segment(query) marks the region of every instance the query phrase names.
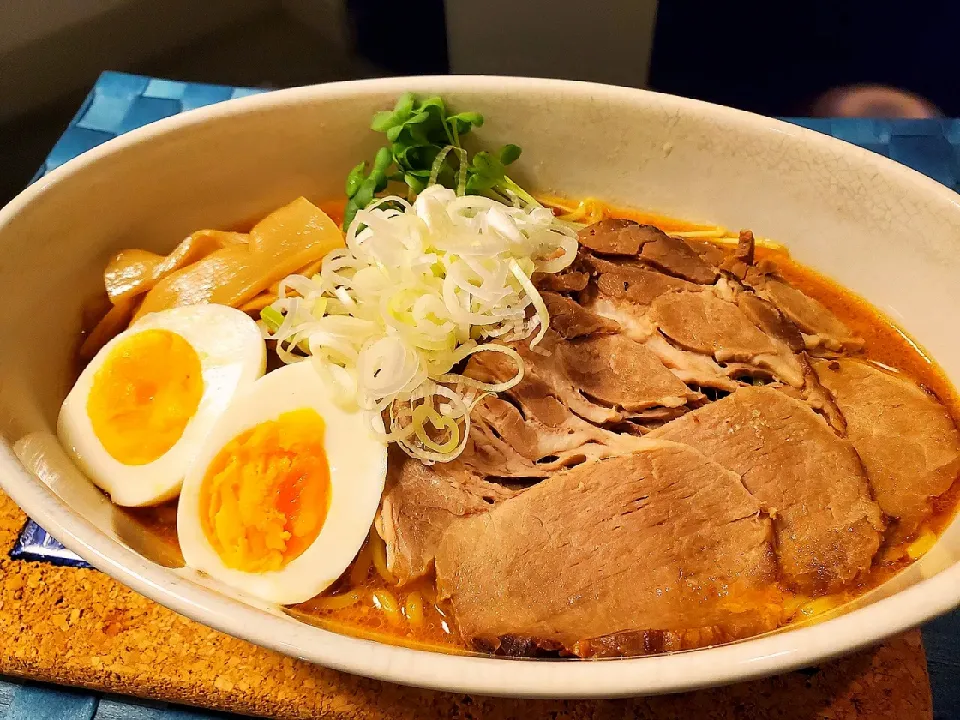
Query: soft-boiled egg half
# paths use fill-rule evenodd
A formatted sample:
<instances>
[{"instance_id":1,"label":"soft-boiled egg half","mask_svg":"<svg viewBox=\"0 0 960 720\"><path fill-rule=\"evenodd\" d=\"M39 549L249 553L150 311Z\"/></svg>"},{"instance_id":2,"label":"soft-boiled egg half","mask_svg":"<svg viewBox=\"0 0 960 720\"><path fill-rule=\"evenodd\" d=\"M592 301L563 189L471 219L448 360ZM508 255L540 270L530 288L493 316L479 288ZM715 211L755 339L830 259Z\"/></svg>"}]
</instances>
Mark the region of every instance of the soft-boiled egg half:
<instances>
[{"instance_id":1,"label":"soft-boiled egg half","mask_svg":"<svg viewBox=\"0 0 960 720\"><path fill-rule=\"evenodd\" d=\"M235 589L271 603L291 604L305 601L321 592L341 575L359 551L370 530L383 491L387 461L386 446L375 437L361 412L343 410L330 399L332 394L308 360L277 369L252 384L235 399L229 411L218 421L184 480L178 508L177 533L186 564Z\"/></svg>"},{"instance_id":2,"label":"soft-boiled egg half","mask_svg":"<svg viewBox=\"0 0 960 720\"><path fill-rule=\"evenodd\" d=\"M266 355L265 343L255 322L241 311L221 305L207 304L179 307L147 315L104 346L84 370L63 404L57 421L60 441L82 470L120 506L143 506L157 504L177 496L184 476L215 423L239 391L264 374Z\"/></svg>"}]
</instances>

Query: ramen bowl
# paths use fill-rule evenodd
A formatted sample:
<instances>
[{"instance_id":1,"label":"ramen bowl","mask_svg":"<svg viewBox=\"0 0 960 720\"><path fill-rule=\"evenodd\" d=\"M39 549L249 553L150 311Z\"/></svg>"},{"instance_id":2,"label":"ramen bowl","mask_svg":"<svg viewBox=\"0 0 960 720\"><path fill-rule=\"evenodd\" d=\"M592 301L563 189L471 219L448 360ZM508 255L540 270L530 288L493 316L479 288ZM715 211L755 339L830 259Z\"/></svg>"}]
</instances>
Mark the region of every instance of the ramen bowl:
<instances>
[{"instance_id":1,"label":"ramen bowl","mask_svg":"<svg viewBox=\"0 0 960 720\"><path fill-rule=\"evenodd\" d=\"M201 623L268 648L342 671L409 685L460 692L525 697L611 697L676 692L775 674L847 653L909 628L960 605L960 524L950 525L930 551L904 572L818 622L723 646L651 657L597 661L525 660L428 652L341 635L299 622L279 610L186 572L147 529L132 524L63 456L56 441L56 415L72 379L74 354L84 302L102 290L102 269L112 253L129 246L165 253L197 227L233 227L298 197L337 198L349 169L375 152L379 137L368 129L370 117L407 91L442 95L452 107L477 109L488 118L481 135L485 144L519 143L525 150L515 179L536 191L574 198L589 196L691 220L752 229L787 246L796 260L820 271L877 305L927 350L955 385L960 381L960 338L950 318L960 299L960 205L954 192L890 160L802 128L736 110L644 91L565 81L482 77L377 79L299 88L226 102L149 125L89 151L38 181L0 212L0 285L4 308L0 323L0 485L27 513L74 552L132 589Z\"/></svg>"}]
</instances>

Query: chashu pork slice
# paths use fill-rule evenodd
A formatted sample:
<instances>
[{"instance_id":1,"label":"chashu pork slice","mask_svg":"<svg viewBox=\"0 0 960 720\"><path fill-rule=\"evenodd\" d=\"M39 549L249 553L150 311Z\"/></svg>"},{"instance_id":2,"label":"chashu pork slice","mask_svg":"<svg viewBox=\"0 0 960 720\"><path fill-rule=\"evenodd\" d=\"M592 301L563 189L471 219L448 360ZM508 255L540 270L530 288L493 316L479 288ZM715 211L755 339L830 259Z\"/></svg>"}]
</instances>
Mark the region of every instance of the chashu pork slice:
<instances>
[{"instance_id":1,"label":"chashu pork slice","mask_svg":"<svg viewBox=\"0 0 960 720\"><path fill-rule=\"evenodd\" d=\"M777 604L760 601L776 590L770 521L762 515L760 505L744 488L738 476L690 447L676 443L645 441L630 454L585 464L555 475L484 514L469 517L448 527L437 551L436 568L439 593L450 600L461 635L477 647L508 652L519 646L526 653L537 647L594 655L612 633L656 634L716 628L735 634L738 628L774 628L779 620Z\"/></svg>"},{"instance_id":2,"label":"chashu pork slice","mask_svg":"<svg viewBox=\"0 0 960 720\"><path fill-rule=\"evenodd\" d=\"M808 405L772 388L744 387L725 398L694 411L650 433L647 437L686 443L742 477L744 485L772 518L782 579L798 590L811 593L836 591L851 582L868 569L879 546L883 525L879 506L873 501L863 467L852 445L837 435Z\"/></svg>"},{"instance_id":3,"label":"chashu pork slice","mask_svg":"<svg viewBox=\"0 0 960 720\"><path fill-rule=\"evenodd\" d=\"M885 513L899 521L898 531L905 536L911 534L932 511L932 499L947 491L960 475L960 433L945 407L933 396L905 377L888 372L860 359L818 360L813 364L822 384L833 396L846 421L848 438L852 442L864 464L877 502Z\"/></svg>"}]
</instances>

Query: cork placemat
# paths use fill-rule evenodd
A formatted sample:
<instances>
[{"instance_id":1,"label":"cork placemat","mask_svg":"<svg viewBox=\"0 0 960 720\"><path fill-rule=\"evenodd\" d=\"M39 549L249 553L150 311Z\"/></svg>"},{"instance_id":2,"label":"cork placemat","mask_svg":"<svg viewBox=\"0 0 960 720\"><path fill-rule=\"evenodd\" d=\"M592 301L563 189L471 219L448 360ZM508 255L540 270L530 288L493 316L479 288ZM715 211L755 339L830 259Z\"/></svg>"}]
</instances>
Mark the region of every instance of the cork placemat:
<instances>
[{"instance_id":1,"label":"cork placemat","mask_svg":"<svg viewBox=\"0 0 960 720\"><path fill-rule=\"evenodd\" d=\"M920 631L910 632L874 649L815 668L770 679L682 695L614 701L520 701L421 691L342 674L274 653L201 626L146 599L96 570L9 559L9 551L27 518L11 500L0 493L0 673L136 696L283 719L326 718L333 720L441 718L506 720L638 718L642 720L763 718L788 720L896 718L900 720L932 719L932 701Z\"/></svg>"}]
</instances>

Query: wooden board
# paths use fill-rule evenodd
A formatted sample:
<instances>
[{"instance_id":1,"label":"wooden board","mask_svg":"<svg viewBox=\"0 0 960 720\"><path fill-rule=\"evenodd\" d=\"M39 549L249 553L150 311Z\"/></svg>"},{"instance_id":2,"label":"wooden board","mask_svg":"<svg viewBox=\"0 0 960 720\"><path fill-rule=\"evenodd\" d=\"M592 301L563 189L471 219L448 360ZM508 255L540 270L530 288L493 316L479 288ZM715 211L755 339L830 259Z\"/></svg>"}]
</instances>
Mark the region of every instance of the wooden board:
<instances>
[{"instance_id":1,"label":"wooden board","mask_svg":"<svg viewBox=\"0 0 960 720\"><path fill-rule=\"evenodd\" d=\"M27 517L5 496L0 493L0 673L144 697L293 720L302 718L414 720L441 718L497 720L599 720L609 718L727 720L732 718L866 720L885 718L927 720L933 717L931 695L920 631L909 632L877 648L810 670L724 688L657 698L609 701L527 701L496 699L416 690L346 675L283 656L201 626L142 597L97 571L10 560L7 555Z\"/></svg>"}]
</instances>

